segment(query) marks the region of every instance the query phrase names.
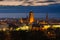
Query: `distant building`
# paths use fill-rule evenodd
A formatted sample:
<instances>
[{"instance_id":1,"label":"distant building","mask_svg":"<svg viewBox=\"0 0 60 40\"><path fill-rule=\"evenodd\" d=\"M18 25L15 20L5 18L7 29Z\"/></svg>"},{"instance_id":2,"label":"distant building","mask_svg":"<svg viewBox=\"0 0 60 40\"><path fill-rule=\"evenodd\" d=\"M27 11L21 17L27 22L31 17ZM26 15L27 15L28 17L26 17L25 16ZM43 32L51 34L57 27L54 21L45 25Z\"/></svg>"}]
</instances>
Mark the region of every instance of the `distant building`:
<instances>
[{"instance_id":1,"label":"distant building","mask_svg":"<svg viewBox=\"0 0 60 40\"><path fill-rule=\"evenodd\" d=\"M22 23L28 24L32 24L34 21L34 15L32 11L30 11L29 14L29 16L25 18L20 18L19 22Z\"/></svg>"},{"instance_id":2,"label":"distant building","mask_svg":"<svg viewBox=\"0 0 60 40\"><path fill-rule=\"evenodd\" d=\"M0 31L3 30L3 31L8 30L9 24L5 23L1 23L0 26Z\"/></svg>"},{"instance_id":3,"label":"distant building","mask_svg":"<svg viewBox=\"0 0 60 40\"><path fill-rule=\"evenodd\" d=\"M21 17L19 21L19 22L23 23L23 19Z\"/></svg>"},{"instance_id":4,"label":"distant building","mask_svg":"<svg viewBox=\"0 0 60 40\"><path fill-rule=\"evenodd\" d=\"M32 11L30 11L29 14L29 22L30 24L34 22L34 15Z\"/></svg>"},{"instance_id":5,"label":"distant building","mask_svg":"<svg viewBox=\"0 0 60 40\"><path fill-rule=\"evenodd\" d=\"M48 21L48 12L46 15L46 21Z\"/></svg>"}]
</instances>

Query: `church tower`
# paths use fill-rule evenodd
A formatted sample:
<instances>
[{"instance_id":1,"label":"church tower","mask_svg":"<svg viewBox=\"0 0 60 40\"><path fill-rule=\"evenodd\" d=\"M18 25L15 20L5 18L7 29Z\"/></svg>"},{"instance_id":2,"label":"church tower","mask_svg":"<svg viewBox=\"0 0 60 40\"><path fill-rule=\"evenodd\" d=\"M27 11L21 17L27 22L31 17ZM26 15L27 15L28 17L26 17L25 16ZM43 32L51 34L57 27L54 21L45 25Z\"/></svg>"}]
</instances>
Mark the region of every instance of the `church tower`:
<instances>
[{"instance_id":1,"label":"church tower","mask_svg":"<svg viewBox=\"0 0 60 40\"><path fill-rule=\"evenodd\" d=\"M46 15L46 21L48 21L48 12Z\"/></svg>"},{"instance_id":2,"label":"church tower","mask_svg":"<svg viewBox=\"0 0 60 40\"><path fill-rule=\"evenodd\" d=\"M23 23L23 19L21 17L19 21L22 23Z\"/></svg>"},{"instance_id":3,"label":"church tower","mask_svg":"<svg viewBox=\"0 0 60 40\"><path fill-rule=\"evenodd\" d=\"M32 11L30 11L29 14L29 22L31 25L34 21L34 15Z\"/></svg>"}]
</instances>

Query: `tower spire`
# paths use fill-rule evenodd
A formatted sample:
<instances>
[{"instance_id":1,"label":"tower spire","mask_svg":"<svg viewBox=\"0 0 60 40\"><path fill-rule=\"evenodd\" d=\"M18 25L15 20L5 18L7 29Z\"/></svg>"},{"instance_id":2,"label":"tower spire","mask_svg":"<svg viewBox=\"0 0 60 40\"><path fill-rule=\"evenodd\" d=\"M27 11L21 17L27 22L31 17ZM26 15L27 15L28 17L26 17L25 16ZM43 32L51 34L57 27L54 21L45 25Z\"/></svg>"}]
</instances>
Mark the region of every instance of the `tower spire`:
<instances>
[{"instance_id":1,"label":"tower spire","mask_svg":"<svg viewBox=\"0 0 60 40\"><path fill-rule=\"evenodd\" d=\"M48 12L46 15L46 21L48 21Z\"/></svg>"},{"instance_id":2,"label":"tower spire","mask_svg":"<svg viewBox=\"0 0 60 40\"><path fill-rule=\"evenodd\" d=\"M29 22L30 24L34 22L34 15L32 11L30 11L29 14Z\"/></svg>"}]
</instances>

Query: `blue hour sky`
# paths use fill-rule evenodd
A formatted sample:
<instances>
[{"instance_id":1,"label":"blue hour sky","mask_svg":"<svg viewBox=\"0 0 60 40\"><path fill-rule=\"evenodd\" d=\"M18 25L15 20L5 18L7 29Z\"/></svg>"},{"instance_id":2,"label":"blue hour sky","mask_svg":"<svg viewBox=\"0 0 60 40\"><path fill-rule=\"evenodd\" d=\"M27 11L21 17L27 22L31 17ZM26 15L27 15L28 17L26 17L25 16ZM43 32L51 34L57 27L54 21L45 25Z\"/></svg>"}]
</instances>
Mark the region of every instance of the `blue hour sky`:
<instances>
[{"instance_id":1,"label":"blue hour sky","mask_svg":"<svg viewBox=\"0 0 60 40\"><path fill-rule=\"evenodd\" d=\"M39 18L43 17L43 19L46 15L47 12L50 18L52 18L52 17L56 18L60 18L60 4L56 4L54 5L42 6L0 6L0 18L3 17L18 17L16 18L21 17L26 17L30 11L31 9L34 13L35 17L39 17Z\"/></svg>"}]
</instances>

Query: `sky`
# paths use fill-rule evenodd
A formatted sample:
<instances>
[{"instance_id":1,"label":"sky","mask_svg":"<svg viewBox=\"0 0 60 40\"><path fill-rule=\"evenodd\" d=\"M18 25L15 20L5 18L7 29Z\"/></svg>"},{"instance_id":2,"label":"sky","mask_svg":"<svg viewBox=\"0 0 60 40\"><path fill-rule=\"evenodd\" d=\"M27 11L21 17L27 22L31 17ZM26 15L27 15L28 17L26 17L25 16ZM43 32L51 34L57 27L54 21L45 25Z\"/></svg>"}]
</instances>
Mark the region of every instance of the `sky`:
<instances>
[{"instance_id":1,"label":"sky","mask_svg":"<svg viewBox=\"0 0 60 40\"><path fill-rule=\"evenodd\" d=\"M21 1L17 0L19 1L12 0L8 1L10 0L4 0L6 1L1 2L3 1L0 1L0 4L4 6L0 6L0 18L4 17L2 18L6 17L10 17L10 18L14 17L18 18L19 17L26 17L32 9L33 12L35 17L39 18L43 17L44 19L46 15L48 12L49 17L52 18L60 18L60 0L52 0L55 2L50 2L49 0L49 2L46 0L37 0L39 1L35 0L19 0ZM4 2L4 3L3 4L3 2ZM40 3L39 4L39 2L40 2ZM37 3L38 3L38 4L37 5ZM8 7L8 5L9 5L9 6ZM18 5L19 5L19 6L18 7Z\"/></svg>"},{"instance_id":2,"label":"sky","mask_svg":"<svg viewBox=\"0 0 60 40\"><path fill-rule=\"evenodd\" d=\"M24 19L27 15L28 16L30 11L32 10L34 14L34 17L39 18L45 18L47 13L48 13L50 19L51 18L60 18L60 4L55 4L57 5L53 5L43 6L0 6L0 18L7 18L5 17L10 18L14 18L14 17L18 18L21 17L19 18L24 17Z\"/></svg>"},{"instance_id":3,"label":"sky","mask_svg":"<svg viewBox=\"0 0 60 40\"><path fill-rule=\"evenodd\" d=\"M44 6L52 4L60 3L60 0L3 0L5 1L0 1L0 5L3 5L8 6L6 5L12 6L16 6L20 5L25 6L42 6L46 5Z\"/></svg>"}]
</instances>

